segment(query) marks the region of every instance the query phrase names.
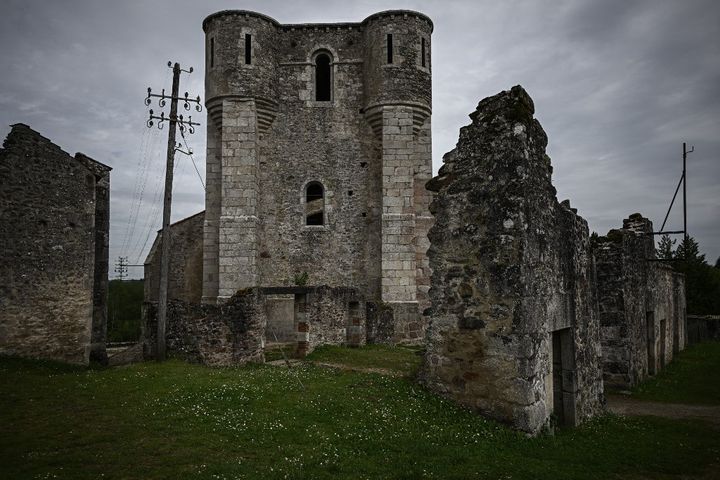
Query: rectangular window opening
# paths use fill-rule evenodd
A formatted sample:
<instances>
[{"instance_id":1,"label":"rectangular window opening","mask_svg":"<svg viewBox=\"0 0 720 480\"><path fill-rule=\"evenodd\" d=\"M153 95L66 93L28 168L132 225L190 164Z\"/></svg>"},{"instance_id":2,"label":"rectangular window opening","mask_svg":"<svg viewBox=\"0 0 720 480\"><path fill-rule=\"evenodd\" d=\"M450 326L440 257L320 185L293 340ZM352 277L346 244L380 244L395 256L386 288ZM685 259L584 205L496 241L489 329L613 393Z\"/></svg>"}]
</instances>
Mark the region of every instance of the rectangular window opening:
<instances>
[{"instance_id":1,"label":"rectangular window opening","mask_svg":"<svg viewBox=\"0 0 720 480\"><path fill-rule=\"evenodd\" d=\"M245 64L251 64L251 34L245 34Z\"/></svg>"},{"instance_id":2,"label":"rectangular window opening","mask_svg":"<svg viewBox=\"0 0 720 480\"><path fill-rule=\"evenodd\" d=\"M213 68L214 66L214 38L211 38L210 41L210 68Z\"/></svg>"},{"instance_id":3,"label":"rectangular window opening","mask_svg":"<svg viewBox=\"0 0 720 480\"><path fill-rule=\"evenodd\" d=\"M425 38L421 38L421 65L422 67L426 67L426 43Z\"/></svg>"},{"instance_id":4,"label":"rectangular window opening","mask_svg":"<svg viewBox=\"0 0 720 480\"><path fill-rule=\"evenodd\" d=\"M387 63L392 65L393 61L393 35L391 34L387 34Z\"/></svg>"}]
</instances>

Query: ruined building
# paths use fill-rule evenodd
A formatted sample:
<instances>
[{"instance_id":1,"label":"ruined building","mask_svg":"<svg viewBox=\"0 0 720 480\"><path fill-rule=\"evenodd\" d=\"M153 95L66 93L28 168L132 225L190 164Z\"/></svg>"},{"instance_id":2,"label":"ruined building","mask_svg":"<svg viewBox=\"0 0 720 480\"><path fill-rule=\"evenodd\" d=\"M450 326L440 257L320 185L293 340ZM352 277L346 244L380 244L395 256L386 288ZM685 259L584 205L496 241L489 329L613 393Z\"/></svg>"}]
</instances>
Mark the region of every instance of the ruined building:
<instances>
[{"instance_id":1,"label":"ruined building","mask_svg":"<svg viewBox=\"0 0 720 480\"><path fill-rule=\"evenodd\" d=\"M686 346L686 309L684 276L671 268L668 264L656 261L652 222L637 213L624 220L622 229L612 230L604 237L600 237L595 249L601 330L604 380L606 386L617 388L632 388L648 376L656 373L672 360L673 355Z\"/></svg>"},{"instance_id":2,"label":"ruined building","mask_svg":"<svg viewBox=\"0 0 720 480\"><path fill-rule=\"evenodd\" d=\"M80 153L71 156L26 125L16 123L6 139L0 153L0 285L0 353L35 358L43 358L88 365L89 360L105 361L109 212L109 178L110 168Z\"/></svg>"},{"instance_id":3,"label":"ruined building","mask_svg":"<svg viewBox=\"0 0 720 480\"><path fill-rule=\"evenodd\" d=\"M457 147L445 156L440 173L427 184L437 195L429 207L437 220L429 233L431 244L429 254L432 276L430 324L428 328L426 357L420 378L431 389L487 415L534 434L546 425L553 414L558 423L574 425L602 410L603 402L599 320L597 312L587 223L567 202L559 203L551 181L551 162L545 151L547 136L535 118L533 101L520 86L480 101L469 126L462 127Z\"/></svg>"},{"instance_id":4,"label":"ruined building","mask_svg":"<svg viewBox=\"0 0 720 480\"><path fill-rule=\"evenodd\" d=\"M369 331L377 333L379 341L419 341L424 334L423 310L428 306L429 275L426 233L433 219L428 212L430 195L423 186L432 176L431 145L431 21L419 12L389 11L375 14L358 23L284 25L262 14L246 11L224 11L208 16L202 24L206 35L207 179L206 202L202 230L198 216L185 225L176 224L170 231L183 231L183 242L172 241L185 259L197 258L201 246L202 266L181 259L184 282L202 278L200 293L195 285L171 284L169 297L211 305L227 302L236 292L259 286L265 289L269 325L284 339L296 339L298 303L308 303L307 288L321 285L343 290L347 322L356 308L371 316ZM146 271L151 278L157 269L157 257L151 253Z\"/></svg>"}]
</instances>

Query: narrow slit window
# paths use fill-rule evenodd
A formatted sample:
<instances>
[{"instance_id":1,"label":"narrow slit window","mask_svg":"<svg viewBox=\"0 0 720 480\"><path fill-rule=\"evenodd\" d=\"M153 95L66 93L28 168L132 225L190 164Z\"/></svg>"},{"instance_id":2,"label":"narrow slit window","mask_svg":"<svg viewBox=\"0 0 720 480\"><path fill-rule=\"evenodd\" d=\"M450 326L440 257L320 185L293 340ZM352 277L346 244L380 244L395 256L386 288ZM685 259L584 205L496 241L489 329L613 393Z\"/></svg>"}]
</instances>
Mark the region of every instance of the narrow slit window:
<instances>
[{"instance_id":1,"label":"narrow slit window","mask_svg":"<svg viewBox=\"0 0 720 480\"><path fill-rule=\"evenodd\" d=\"M426 67L426 42L425 38L421 38L421 65L422 67Z\"/></svg>"},{"instance_id":2,"label":"narrow slit window","mask_svg":"<svg viewBox=\"0 0 720 480\"><path fill-rule=\"evenodd\" d=\"M331 60L329 55L323 53L317 56L315 60L316 101L331 101Z\"/></svg>"},{"instance_id":3,"label":"narrow slit window","mask_svg":"<svg viewBox=\"0 0 720 480\"><path fill-rule=\"evenodd\" d=\"M245 34L245 64L251 64L251 47L252 47L251 43L252 37L251 39L251 34Z\"/></svg>"},{"instance_id":4,"label":"narrow slit window","mask_svg":"<svg viewBox=\"0 0 720 480\"><path fill-rule=\"evenodd\" d=\"M215 47L214 38L211 38L210 41L210 68L213 68L214 66L214 51Z\"/></svg>"},{"instance_id":5,"label":"narrow slit window","mask_svg":"<svg viewBox=\"0 0 720 480\"><path fill-rule=\"evenodd\" d=\"M393 61L393 35L391 34L387 34L387 63L392 65Z\"/></svg>"},{"instance_id":6,"label":"narrow slit window","mask_svg":"<svg viewBox=\"0 0 720 480\"><path fill-rule=\"evenodd\" d=\"M324 189L321 183L316 182L312 182L307 185L305 194L306 198L305 207L305 211L306 225L324 225Z\"/></svg>"}]
</instances>

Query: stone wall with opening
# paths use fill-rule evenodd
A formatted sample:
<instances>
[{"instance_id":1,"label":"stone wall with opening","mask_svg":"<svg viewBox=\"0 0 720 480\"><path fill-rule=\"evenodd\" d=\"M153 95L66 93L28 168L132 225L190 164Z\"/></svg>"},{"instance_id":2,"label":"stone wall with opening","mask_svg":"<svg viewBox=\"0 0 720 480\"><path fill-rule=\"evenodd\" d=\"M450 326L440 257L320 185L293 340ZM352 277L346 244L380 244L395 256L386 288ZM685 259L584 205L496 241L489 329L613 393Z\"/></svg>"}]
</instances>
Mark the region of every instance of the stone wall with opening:
<instances>
[{"instance_id":1,"label":"stone wall with opening","mask_svg":"<svg viewBox=\"0 0 720 480\"><path fill-rule=\"evenodd\" d=\"M632 388L650 375L654 375L666 365L686 344L686 309L684 276L673 270L670 265L656 261L652 222L636 213L623 221L623 228L611 230L606 236L599 237L594 247L597 269L597 279L602 342L604 379L607 386L615 388Z\"/></svg>"},{"instance_id":2,"label":"stone wall with opening","mask_svg":"<svg viewBox=\"0 0 720 480\"><path fill-rule=\"evenodd\" d=\"M456 148L444 157L444 165L426 187L437 194L429 207L436 220L430 231L431 302L426 354L420 380L429 388L464 405L533 434L554 422L574 425L601 411L604 403L601 366L599 329L587 224L567 202L559 203L551 181L552 166L545 152L547 138L538 121L533 118L534 105L527 93L519 86L480 101L469 125L462 128Z\"/></svg>"}]
</instances>

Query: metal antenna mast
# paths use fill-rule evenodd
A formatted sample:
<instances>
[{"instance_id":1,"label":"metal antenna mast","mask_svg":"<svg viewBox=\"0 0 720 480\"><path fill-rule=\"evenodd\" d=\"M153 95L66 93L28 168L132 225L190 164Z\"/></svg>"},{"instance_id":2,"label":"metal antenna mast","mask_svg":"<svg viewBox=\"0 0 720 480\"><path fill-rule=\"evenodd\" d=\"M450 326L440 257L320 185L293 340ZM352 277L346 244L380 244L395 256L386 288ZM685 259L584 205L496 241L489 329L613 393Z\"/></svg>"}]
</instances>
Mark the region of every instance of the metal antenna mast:
<instances>
[{"instance_id":1,"label":"metal antenna mast","mask_svg":"<svg viewBox=\"0 0 720 480\"><path fill-rule=\"evenodd\" d=\"M689 150L687 150L687 146L685 142L683 144L683 163L682 174L677 186L669 207L667 211L663 222L660 231L652 232L652 235L658 235L683 234L685 248L684 251L685 260L687 260L687 247L688 243L687 220L687 180L686 163L688 154L694 152L694 146ZM665 231L664 229L678 193L681 184L683 188L683 230L679 231ZM665 259L657 259L663 261Z\"/></svg>"},{"instance_id":2,"label":"metal antenna mast","mask_svg":"<svg viewBox=\"0 0 720 480\"><path fill-rule=\"evenodd\" d=\"M187 70L181 69L179 63L173 63L169 61L167 65L173 69L173 75L172 90L170 96L166 96L164 88L160 95L152 93L151 88L148 86L145 104L149 107L152 97L159 98L158 104L162 109L166 104L166 100L170 100L170 115L166 117L163 110L158 117L153 111L149 109L149 117L146 124L150 129L154 124L153 120L158 120L158 128L162 130L164 122L169 122L164 200L162 234L161 239L161 265L158 304L157 348L157 358L160 362L166 358L166 331L168 280L170 245L170 227L174 156L176 149L186 154L180 148L180 144L176 144L176 128L179 127L183 134L187 128L188 133L193 134L198 123L192 121L191 115L186 119L176 113L178 100L182 100L185 110L190 110L192 103L196 104L195 108L198 112L202 111L199 95L195 100L190 98L186 91L183 99L179 95L179 78L181 72L193 73L192 67Z\"/></svg>"}]
</instances>

